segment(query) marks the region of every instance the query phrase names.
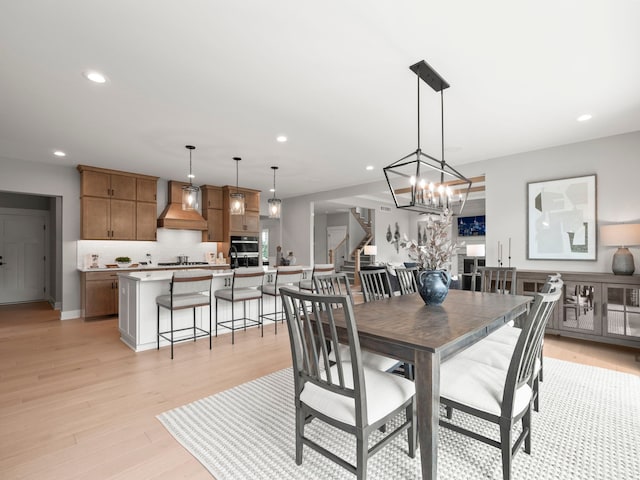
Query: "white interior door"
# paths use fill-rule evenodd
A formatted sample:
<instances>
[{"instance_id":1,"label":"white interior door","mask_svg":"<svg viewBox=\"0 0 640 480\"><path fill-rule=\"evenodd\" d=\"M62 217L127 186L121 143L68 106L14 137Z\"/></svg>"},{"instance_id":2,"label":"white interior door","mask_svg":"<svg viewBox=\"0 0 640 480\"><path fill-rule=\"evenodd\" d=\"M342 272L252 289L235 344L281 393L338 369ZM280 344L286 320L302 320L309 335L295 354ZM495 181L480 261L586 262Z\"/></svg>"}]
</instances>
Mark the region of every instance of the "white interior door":
<instances>
[{"instance_id":1,"label":"white interior door","mask_svg":"<svg viewBox=\"0 0 640 480\"><path fill-rule=\"evenodd\" d=\"M46 217L42 215L0 214L0 304L32 301L45 299L45 257Z\"/></svg>"}]
</instances>

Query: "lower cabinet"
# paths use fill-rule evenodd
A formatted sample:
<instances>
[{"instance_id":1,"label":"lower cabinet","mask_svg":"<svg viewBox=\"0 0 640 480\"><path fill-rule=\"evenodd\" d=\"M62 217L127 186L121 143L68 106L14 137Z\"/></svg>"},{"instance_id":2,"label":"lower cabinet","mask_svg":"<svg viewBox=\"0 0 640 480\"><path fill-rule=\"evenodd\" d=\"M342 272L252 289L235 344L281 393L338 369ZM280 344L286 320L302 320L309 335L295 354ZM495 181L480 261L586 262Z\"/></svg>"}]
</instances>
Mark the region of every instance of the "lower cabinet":
<instances>
[{"instance_id":1,"label":"lower cabinet","mask_svg":"<svg viewBox=\"0 0 640 480\"><path fill-rule=\"evenodd\" d=\"M117 271L111 272L84 272L82 282L82 306L85 318L113 315L118 314L118 280Z\"/></svg>"},{"instance_id":2,"label":"lower cabinet","mask_svg":"<svg viewBox=\"0 0 640 480\"><path fill-rule=\"evenodd\" d=\"M555 309L546 329L547 333L608 343L618 344L640 348L640 276L617 276L612 274L572 272L560 272L564 281L563 294ZM540 292L548 274L557 272L526 271L517 271L517 294L532 295L536 292Z\"/></svg>"}]
</instances>

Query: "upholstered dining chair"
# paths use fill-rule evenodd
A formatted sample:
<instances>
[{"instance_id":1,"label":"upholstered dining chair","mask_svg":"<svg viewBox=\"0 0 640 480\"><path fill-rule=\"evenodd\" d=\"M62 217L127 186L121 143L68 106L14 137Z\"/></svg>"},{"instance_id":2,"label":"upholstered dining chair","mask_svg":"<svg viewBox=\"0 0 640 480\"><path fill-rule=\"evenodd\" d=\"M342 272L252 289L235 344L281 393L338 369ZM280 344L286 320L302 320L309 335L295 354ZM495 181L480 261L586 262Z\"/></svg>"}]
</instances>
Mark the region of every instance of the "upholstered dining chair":
<instances>
[{"instance_id":1,"label":"upholstered dining chair","mask_svg":"<svg viewBox=\"0 0 640 480\"><path fill-rule=\"evenodd\" d=\"M417 279L418 267L396 267L395 270L399 283L400 287L400 294L402 295L414 293L418 291Z\"/></svg>"},{"instance_id":2,"label":"upholstered dining chair","mask_svg":"<svg viewBox=\"0 0 640 480\"><path fill-rule=\"evenodd\" d=\"M354 301L348 277L345 272L319 276L314 279L315 288L315 292L324 295L337 295L346 296L349 300L352 306ZM394 371L400 363L397 359L370 352L363 349L362 356L363 365L382 371ZM337 346L341 350L343 358L348 356L348 346L340 344ZM336 353L332 350L330 353L330 359L332 362L336 361Z\"/></svg>"},{"instance_id":3,"label":"upholstered dining chair","mask_svg":"<svg viewBox=\"0 0 640 480\"><path fill-rule=\"evenodd\" d=\"M357 479L366 479L368 458L378 451L396 436L408 429L408 455L413 458L415 454L417 441L415 391L413 382L402 377L363 366L357 328L350 299L346 296L326 295L305 293L284 287L280 290L287 320L292 355L295 391L296 429L296 464L302 464L304 446L308 446L356 475ZM305 435L305 425L311 422L323 422L354 435L356 439L355 465L322 447L320 438L312 439ZM404 422L369 448L369 436L403 411L407 414ZM338 325L346 330L346 338L342 338L343 344L348 347L348 355L344 356L338 348ZM336 363L332 365L327 344L337 353Z\"/></svg>"},{"instance_id":4,"label":"upholstered dining chair","mask_svg":"<svg viewBox=\"0 0 640 480\"><path fill-rule=\"evenodd\" d=\"M485 292L501 293L515 295L516 293L516 279L517 273L515 267L477 267L477 272L473 276L471 290L475 292L475 282L478 277L480 280L480 291Z\"/></svg>"},{"instance_id":5,"label":"upholstered dining chair","mask_svg":"<svg viewBox=\"0 0 640 480\"><path fill-rule=\"evenodd\" d=\"M369 302L379 300L393 296L393 292L386 268L380 268L382 269L370 270L360 270L359 275L364 302Z\"/></svg>"},{"instance_id":6,"label":"upholstered dining chair","mask_svg":"<svg viewBox=\"0 0 640 480\"><path fill-rule=\"evenodd\" d=\"M211 294L212 273L199 271L173 272L169 294L161 295L156 298L157 310L157 349L159 349L161 338L170 342L171 360L174 356L174 343L193 339L194 343L198 337L209 336L209 348L212 348L211 337L212 324L211 305ZM174 325L174 310L193 309L193 325L176 329ZM196 307L208 307L209 319L209 330L207 331L197 326L196 317ZM160 315L161 307L170 311L170 320L168 330L161 330ZM190 334L185 335L186 331ZM175 338L177 333L179 337Z\"/></svg>"},{"instance_id":7,"label":"upholstered dining chair","mask_svg":"<svg viewBox=\"0 0 640 480\"><path fill-rule=\"evenodd\" d=\"M524 452L531 454L531 414L533 399L533 383L536 377L535 366L539 355L544 328L553 309L561 295L561 287L551 292L536 294L527 319L510 358L506 369L488 364L482 359L476 359L461 355L456 355L442 363L440 375L440 400L445 407L459 410L499 425L500 433L499 442L444 419L440 419L440 425L500 449L502 454L503 480L510 480L513 457L524 443ZM513 427L518 421L522 421L522 429L517 439L513 441Z\"/></svg>"}]
</instances>

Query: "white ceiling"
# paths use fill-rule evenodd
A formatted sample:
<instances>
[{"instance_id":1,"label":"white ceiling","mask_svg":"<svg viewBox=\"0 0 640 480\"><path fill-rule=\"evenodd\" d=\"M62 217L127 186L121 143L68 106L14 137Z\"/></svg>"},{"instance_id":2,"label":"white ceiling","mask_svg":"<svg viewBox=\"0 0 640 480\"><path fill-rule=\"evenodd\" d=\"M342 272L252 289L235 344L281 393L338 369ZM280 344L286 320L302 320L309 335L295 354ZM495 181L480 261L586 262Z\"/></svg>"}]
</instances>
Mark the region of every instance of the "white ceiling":
<instances>
[{"instance_id":1,"label":"white ceiling","mask_svg":"<svg viewBox=\"0 0 640 480\"><path fill-rule=\"evenodd\" d=\"M384 179L381 168L416 149L416 78L408 67L423 58L450 83L444 102L447 161L455 165L640 129L640 2L636 0L447 1L403 0L322 1L112 0L4 1L0 7L0 158L101 166L186 181L189 160L185 144L195 144L193 168L197 184L235 184L235 156L241 156L239 184L268 192L273 180L270 165L278 165L278 196L283 198ZM422 150L436 154L440 144L439 96L422 84ZM81 75L87 68L103 71L110 79L104 86L91 83ZM576 116L591 112L593 120L579 124ZM69 155L62 159L52 156L53 149L63 149ZM288 143L274 141L279 133L289 136Z\"/></svg>"}]
</instances>

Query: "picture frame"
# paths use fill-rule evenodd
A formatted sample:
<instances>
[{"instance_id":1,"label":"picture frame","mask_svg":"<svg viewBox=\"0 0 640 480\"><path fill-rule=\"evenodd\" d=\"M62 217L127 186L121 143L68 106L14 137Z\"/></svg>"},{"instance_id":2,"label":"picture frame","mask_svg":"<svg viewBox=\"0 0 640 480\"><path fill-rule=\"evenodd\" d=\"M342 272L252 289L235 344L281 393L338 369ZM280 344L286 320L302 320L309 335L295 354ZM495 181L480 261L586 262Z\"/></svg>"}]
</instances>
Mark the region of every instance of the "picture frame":
<instances>
[{"instance_id":1,"label":"picture frame","mask_svg":"<svg viewBox=\"0 0 640 480\"><path fill-rule=\"evenodd\" d=\"M597 260L597 219L596 174L527 183L527 260L580 260L593 261Z\"/></svg>"}]
</instances>

